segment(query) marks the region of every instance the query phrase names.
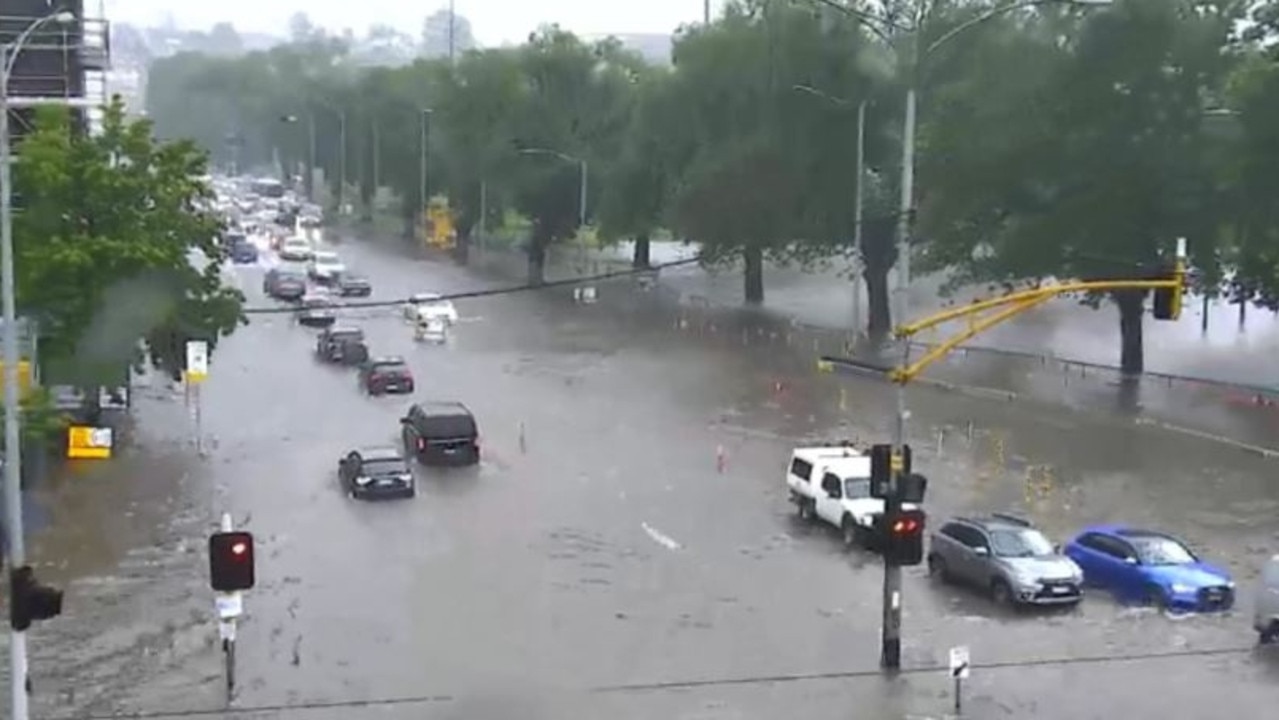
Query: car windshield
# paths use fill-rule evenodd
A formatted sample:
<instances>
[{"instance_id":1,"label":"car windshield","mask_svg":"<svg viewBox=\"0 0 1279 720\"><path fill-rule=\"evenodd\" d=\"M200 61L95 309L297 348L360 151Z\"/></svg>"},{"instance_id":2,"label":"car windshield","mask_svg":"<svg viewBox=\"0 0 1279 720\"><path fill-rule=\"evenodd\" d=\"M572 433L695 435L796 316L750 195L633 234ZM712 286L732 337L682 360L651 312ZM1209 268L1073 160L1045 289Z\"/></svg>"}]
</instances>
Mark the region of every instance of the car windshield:
<instances>
[{"instance_id":1,"label":"car windshield","mask_svg":"<svg viewBox=\"0 0 1279 720\"><path fill-rule=\"evenodd\" d=\"M400 362L392 362L380 363L382 362L373 364L373 372L384 374L404 374L410 372L407 364Z\"/></svg>"},{"instance_id":2,"label":"car windshield","mask_svg":"<svg viewBox=\"0 0 1279 720\"><path fill-rule=\"evenodd\" d=\"M1125 539L1134 546L1142 563L1149 565L1178 565L1196 562L1195 556L1183 545L1177 541L1170 538L1158 536L1129 536Z\"/></svg>"},{"instance_id":3,"label":"car windshield","mask_svg":"<svg viewBox=\"0 0 1279 720\"><path fill-rule=\"evenodd\" d=\"M365 472L372 475L383 474L396 474L409 472L405 462L402 458L375 458L365 460L363 466Z\"/></svg>"},{"instance_id":4,"label":"car windshield","mask_svg":"<svg viewBox=\"0 0 1279 720\"><path fill-rule=\"evenodd\" d=\"M862 499L870 497L870 478L851 478L845 480L845 497L848 499Z\"/></svg>"},{"instance_id":5,"label":"car windshield","mask_svg":"<svg viewBox=\"0 0 1279 720\"><path fill-rule=\"evenodd\" d=\"M322 308L332 306L332 301L326 297L317 297L313 296L305 299L303 301L304 306L310 308Z\"/></svg>"},{"instance_id":6,"label":"car windshield","mask_svg":"<svg viewBox=\"0 0 1279 720\"><path fill-rule=\"evenodd\" d=\"M1005 557L1033 557L1053 554L1054 550L1052 545L1042 533L1033 529L1018 529L1014 530L995 530L990 533L992 551L996 556Z\"/></svg>"}]
</instances>

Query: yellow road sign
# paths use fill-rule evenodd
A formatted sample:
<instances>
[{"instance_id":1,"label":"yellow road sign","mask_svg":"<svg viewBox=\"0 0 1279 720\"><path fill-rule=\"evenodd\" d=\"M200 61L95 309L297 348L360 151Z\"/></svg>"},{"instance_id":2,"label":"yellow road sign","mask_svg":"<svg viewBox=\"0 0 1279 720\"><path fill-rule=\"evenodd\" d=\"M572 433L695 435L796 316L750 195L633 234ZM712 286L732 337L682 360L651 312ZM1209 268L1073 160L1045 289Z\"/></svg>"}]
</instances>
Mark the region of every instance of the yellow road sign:
<instances>
[{"instance_id":1,"label":"yellow road sign","mask_svg":"<svg viewBox=\"0 0 1279 720\"><path fill-rule=\"evenodd\" d=\"M68 440L67 459L111 459L113 450L113 433L111 429L88 426L70 426L68 430Z\"/></svg>"},{"instance_id":2,"label":"yellow road sign","mask_svg":"<svg viewBox=\"0 0 1279 720\"><path fill-rule=\"evenodd\" d=\"M30 362L26 360L21 360L18 366L20 397L24 399L29 395L32 389L33 379L32 367ZM0 391L2 391L4 386L4 363L0 360Z\"/></svg>"}]
</instances>

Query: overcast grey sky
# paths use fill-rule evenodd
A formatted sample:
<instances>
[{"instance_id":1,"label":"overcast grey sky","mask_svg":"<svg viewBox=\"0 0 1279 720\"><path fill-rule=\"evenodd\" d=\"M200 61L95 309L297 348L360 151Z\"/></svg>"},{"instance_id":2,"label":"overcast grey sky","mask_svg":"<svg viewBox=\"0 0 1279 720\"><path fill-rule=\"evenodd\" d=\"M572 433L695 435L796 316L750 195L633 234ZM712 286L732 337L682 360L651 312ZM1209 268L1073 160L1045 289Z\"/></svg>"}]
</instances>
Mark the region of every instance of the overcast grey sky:
<instances>
[{"instance_id":1,"label":"overcast grey sky","mask_svg":"<svg viewBox=\"0 0 1279 720\"><path fill-rule=\"evenodd\" d=\"M107 19L147 25L160 24L169 13L180 28L202 29L220 21L230 21L238 28L260 32L285 33L289 16L298 10L306 12L317 24L334 29L350 27L360 33L373 23L389 24L416 36L424 17L447 5L447 0L242 0L105 0ZM682 23L701 21L704 0L455 0L457 12L470 18L477 40L486 45L523 41L536 26L553 22L580 34L615 33L669 33ZM86 0L86 6L92 8L102 0ZM713 11L721 0L712 0Z\"/></svg>"}]
</instances>

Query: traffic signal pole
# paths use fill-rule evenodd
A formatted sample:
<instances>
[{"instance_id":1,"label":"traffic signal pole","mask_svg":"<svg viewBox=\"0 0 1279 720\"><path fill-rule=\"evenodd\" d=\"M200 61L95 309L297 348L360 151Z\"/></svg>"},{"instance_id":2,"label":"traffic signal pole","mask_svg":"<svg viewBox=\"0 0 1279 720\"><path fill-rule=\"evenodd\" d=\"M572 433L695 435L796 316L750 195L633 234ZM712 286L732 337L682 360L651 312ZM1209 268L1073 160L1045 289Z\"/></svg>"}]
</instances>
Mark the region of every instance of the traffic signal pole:
<instances>
[{"instance_id":1,"label":"traffic signal pole","mask_svg":"<svg viewBox=\"0 0 1279 720\"><path fill-rule=\"evenodd\" d=\"M1174 264L1159 279L1085 281L1050 284L949 310L897 327L893 333L903 344L900 366L887 367L851 358L821 357L818 363L819 371L832 372L837 368L886 376L897 384L897 406L892 440L891 479L886 497L883 520L885 533L890 532L902 513L902 484L907 424L909 417L905 387L934 363L968 340L989 329L1052 299L1070 293L1136 289L1155 291L1154 315L1161 320L1176 320L1180 314L1187 272L1186 239L1178 238ZM882 607L881 648L881 668L890 672L900 669L902 600L901 568L896 559L885 552ZM969 327L935 346L912 363L910 353L911 339L921 332L958 319L969 319ZM909 270L904 254L899 260L896 317L904 317ZM907 251L905 239L909 237L909 214L903 211L900 252ZM909 202L904 194L903 205Z\"/></svg>"}]
</instances>

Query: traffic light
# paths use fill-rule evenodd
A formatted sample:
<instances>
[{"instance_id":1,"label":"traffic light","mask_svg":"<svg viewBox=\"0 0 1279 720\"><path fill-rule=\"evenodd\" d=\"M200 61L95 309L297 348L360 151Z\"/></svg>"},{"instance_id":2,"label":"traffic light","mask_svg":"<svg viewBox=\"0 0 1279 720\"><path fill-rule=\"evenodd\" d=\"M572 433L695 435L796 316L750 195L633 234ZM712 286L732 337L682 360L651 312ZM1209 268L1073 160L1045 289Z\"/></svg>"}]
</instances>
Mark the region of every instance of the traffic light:
<instances>
[{"instance_id":1,"label":"traffic light","mask_svg":"<svg viewBox=\"0 0 1279 720\"><path fill-rule=\"evenodd\" d=\"M914 566L922 563L924 555L924 536L926 520L926 514L922 509L902 510L891 522L885 521L884 531L888 534L883 545L885 559L893 565L902 566Z\"/></svg>"},{"instance_id":2,"label":"traffic light","mask_svg":"<svg viewBox=\"0 0 1279 720\"><path fill-rule=\"evenodd\" d=\"M877 444L871 446L869 454L871 461L871 484L870 493L871 497L882 499L888 497L893 471L892 463L893 451L893 446L888 444ZM899 472L904 475L910 473L911 467L911 449L909 445L903 445L901 451L902 467Z\"/></svg>"},{"instance_id":3,"label":"traffic light","mask_svg":"<svg viewBox=\"0 0 1279 720\"><path fill-rule=\"evenodd\" d=\"M218 532L209 537L210 584L213 590L220 592L230 592L251 589L255 583L254 546L252 533L238 531L236 532Z\"/></svg>"},{"instance_id":4,"label":"traffic light","mask_svg":"<svg viewBox=\"0 0 1279 720\"><path fill-rule=\"evenodd\" d=\"M35 577L33 569L28 565L13 569L10 575L10 613L11 627L17 631L25 631L30 627L33 621L50 619L61 614L63 595L62 591L41 585Z\"/></svg>"},{"instance_id":5,"label":"traffic light","mask_svg":"<svg viewBox=\"0 0 1279 720\"><path fill-rule=\"evenodd\" d=\"M1152 316L1158 320L1177 320L1181 314L1183 296L1184 272L1173 268L1163 274L1159 279L1172 279L1177 281L1176 287L1157 288L1153 291L1152 306Z\"/></svg>"}]
</instances>

